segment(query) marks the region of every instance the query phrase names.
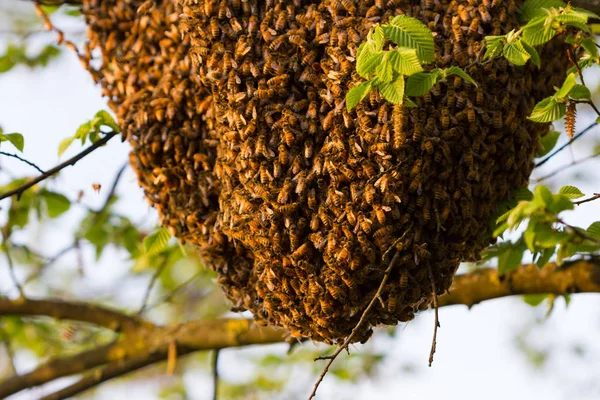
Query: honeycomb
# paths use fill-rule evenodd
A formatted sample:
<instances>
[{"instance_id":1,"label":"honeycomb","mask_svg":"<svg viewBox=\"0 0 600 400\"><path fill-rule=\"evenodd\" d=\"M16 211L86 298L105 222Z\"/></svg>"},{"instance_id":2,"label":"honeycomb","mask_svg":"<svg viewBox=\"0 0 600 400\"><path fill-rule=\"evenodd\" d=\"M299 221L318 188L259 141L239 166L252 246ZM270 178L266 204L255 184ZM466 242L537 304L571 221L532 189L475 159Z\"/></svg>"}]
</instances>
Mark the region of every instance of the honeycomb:
<instances>
[{"instance_id":1,"label":"honeycomb","mask_svg":"<svg viewBox=\"0 0 600 400\"><path fill-rule=\"evenodd\" d=\"M89 53L100 48L103 63L91 72L103 88L133 149L131 159L149 201L158 209L162 222L178 237L197 246L206 263L218 272L219 282L236 310L250 310L258 322L285 327L294 336L332 343L346 339L376 293L392 257L398 259L375 305L353 339L365 342L376 325L408 321L431 304L434 295L447 291L460 261L477 260L480 251L490 243L488 226L497 204L527 184L540 138L549 127L526 120L534 105L561 84L569 64L559 37L541 50L542 66L515 67L503 59L480 61L485 35L501 35L517 27L518 1L425 1L414 4L404 0L325 0L319 1L195 0L161 1L85 0L83 9L90 27ZM455 76L438 84L427 95L416 99L417 109L389 104L373 93L350 113L345 110L345 93L362 79L354 72L356 51L371 27L401 13L421 19L434 32L436 60L431 67L460 66L478 82L478 88Z\"/></svg>"}]
</instances>

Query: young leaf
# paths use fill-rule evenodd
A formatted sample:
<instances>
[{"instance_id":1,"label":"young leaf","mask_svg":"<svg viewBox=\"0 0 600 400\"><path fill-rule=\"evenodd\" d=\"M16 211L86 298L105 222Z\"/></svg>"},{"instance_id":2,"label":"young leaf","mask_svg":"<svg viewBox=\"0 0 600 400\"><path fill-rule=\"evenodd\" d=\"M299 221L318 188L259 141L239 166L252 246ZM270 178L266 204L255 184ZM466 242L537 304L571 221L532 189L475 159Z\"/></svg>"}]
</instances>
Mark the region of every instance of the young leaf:
<instances>
[{"instance_id":1,"label":"young leaf","mask_svg":"<svg viewBox=\"0 0 600 400\"><path fill-rule=\"evenodd\" d=\"M541 144L536 154L536 157L542 157L549 153L555 146L560 135L560 131L550 131L540 139Z\"/></svg>"},{"instance_id":2,"label":"young leaf","mask_svg":"<svg viewBox=\"0 0 600 400\"><path fill-rule=\"evenodd\" d=\"M95 118L99 118L101 123L101 125L107 126L113 130L115 132L120 132L120 128L116 122L113 118L108 112L104 110L101 110L96 113Z\"/></svg>"},{"instance_id":3,"label":"young leaf","mask_svg":"<svg viewBox=\"0 0 600 400\"><path fill-rule=\"evenodd\" d=\"M436 69L429 72L419 72L411 75L407 78L406 85L406 96L422 96L429 92L438 80L440 76L440 71Z\"/></svg>"},{"instance_id":4,"label":"young leaf","mask_svg":"<svg viewBox=\"0 0 600 400\"><path fill-rule=\"evenodd\" d=\"M373 31L373 39L375 43L375 51L382 51L384 42L385 42L385 37L384 32L380 24L376 25Z\"/></svg>"},{"instance_id":5,"label":"young leaf","mask_svg":"<svg viewBox=\"0 0 600 400\"><path fill-rule=\"evenodd\" d=\"M171 236L170 232L165 228L161 228L144 238L143 243L145 251L147 254L151 255L159 253L166 248L166 246Z\"/></svg>"},{"instance_id":6,"label":"young leaf","mask_svg":"<svg viewBox=\"0 0 600 400\"><path fill-rule=\"evenodd\" d=\"M533 121L542 123L549 122L560 119L565 115L566 108L565 104L559 103L552 97L549 97L539 102L535 107L531 115L527 118Z\"/></svg>"},{"instance_id":7,"label":"young leaf","mask_svg":"<svg viewBox=\"0 0 600 400\"><path fill-rule=\"evenodd\" d=\"M524 251L523 246L515 245L510 246L503 252L498 256L498 272L501 274L511 271L517 268L522 259Z\"/></svg>"},{"instance_id":8,"label":"young leaf","mask_svg":"<svg viewBox=\"0 0 600 400\"><path fill-rule=\"evenodd\" d=\"M528 295L523 295L523 301L529 305L533 307L535 307L541 304L548 296L547 294L526 294Z\"/></svg>"},{"instance_id":9,"label":"young leaf","mask_svg":"<svg viewBox=\"0 0 600 400\"><path fill-rule=\"evenodd\" d=\"M592 66L595 65L594 60L591 59L589 55L584 55L583 57L579 59L577 63L579 67L579 69L583 70ZM578 70L576 66L572 66L567 72L569 74L574 73L578 73Z\"/></svg>"},{"instance_id":10,"label":"young leaf","mask_svg":"<svg viewBox=\"0 0 600 400\"><path fill-rule=\"evenodd\" d=\"M51 218L55 218L69 210L71 203L68 198L61 194L53 192L46 190L41 190L40 194L45 202L47 208L48 216Z\"/></svg>"},{"instance_id":11,"label":"young leaf","mask_svg":"<svg viewBox=\"0 0 600 400\"><path fill-rule=\"evenodd\" d=\"M425 63L435 61L435 46L432 33L427 26L415 18L404 15L398 15L391 19L388 25L382 26L386 37L400 47L405 47L415 49L417 53L419 60Z\"/></svg>"},{"instance_id":12,"label":"young leaf","mask_svg":"<svg viewBox=\"0 0 600 400\"><path fill-rule=\"evenodd\" d=\"M533 46L541 45L549 41L556 35L556 31L552 29L551 24L546 25L547 16L532 19L523 29L522 37L524 41Z\"/></svg>"},{"instance_id":13,"label":"young leaf","mask_svg":"<svg viewBox=\"0 0 600 400\"><path fill-rule=\"evenodd\" d=\"M403 48L398 48L397 50L389 52L389 63L393 69L397 74L403 75L410 76L423 70L415 49Z\"/></svg>"},{"instance_id":14,"label":"young leaf","mask_svg":"<svg viewBox=\"0 0 600 400\"><path fill-rule=\"evenodd\" d=\"M403 102L403 106L407 108L414 108L418 107L418 105L405 95Z\"/></svg>"},{"instance_id":15,"label":"young leaf","mask_svg":"<svg viewBox=\"0 0 600 400\"><path fill-rule=\"evenodd\" d=\"M540 256L536 262L537 267L541 269L544 265L548 263L550 259L554 254L556 250L556 246L551 248L547 248L543 250L542 251Z\"/></svg>"},{"instance_id":16,"label":"young leaf","mask_svg":"<svg viewBox=\"0 0 600 400\"><path fill-rule=\"evenodd\" d=\"M599 221L595 221L597 222L594 222L587 228L586 233L590 236L591 236L600 240L600 223Z\"/></svg>"},{"instance_id":17,"label":"young leaf","mask_svg":"<svg viewBox=\"0 0 600 400\"><path fill-rule=\"evenodd\" d=\"M588 38L584 38L581 42L581 45L589 55L593 61L597 63L600 62L600 59L598 49L595 43L592 39Z\"/></svg>"},{"instance_id":18,"label":"young leaf","mask_svg":"<svg viewBox=\"0 0 600 400\"><path fill-rule=\"evenodd\" d=\"M366 42L360 45L357 52L356 65L356 70L359 75L364 78L367 79L374 73L376 68L381 61L383 53L380 50L379 52L374 49L374 44Z\"/></svg>"},{"instance_id":19,"label":"young leaf","mask_svg":"<svg viewBox=\"0 0 600 400\"><path fill-rule=\"evenodd\" d=\"M376 74L379 81L387 83L391 82L393 75L393 71L391 63L389 61L390 52L385 52L383 56L382 61L376 68Z\"/></svg>"},{"instance_id":20,"label":"young leaf","mask_svg":"<svg viewBox=\"0 0 600 400\"><path fill-rule=\"evenodd\" d=\"M575 84L568 94L569 97L576 100L585 99L589 100L590 98L591 100L591 94L590 90L586 86L578 84Z\"/></svg>"},{"instance_id":21,"label":"young leaf","mask_svg":"<svg viewBox=\"0 0 600 400\"><path fill-rule=\"evenodd\" d=\"M73 142L75 139L75 137L71 137L65 139L60 142L58 150L58 156L60 157L68 148Z\"/></svg>"},{"instance_id":22,"label":"young leaf","mask_svg":"<svg viewBox=\"0 0 600 400\"><path fill-rule=\"evenodd\" d=\"M571 186L562 186L558 193L561 194L570 199L575 199L583 197L584 195L577 187Z\"/></svg>"},{"instance_id":23,"label":"young leaf","mask_svg":"<svg viewBox=\"0 0 600 400\"><path fill-rule=\"evenodd\" d=\"M378 87L383 97L388 101L393 104L402 104L404 97L404 90L405 84L403 76L400 76L391 83L379 83Z\"/></svg>"},{"instance_id":24,"label":"young leaf","mask_svg":"<svg viewBox=\"0 0 600 400\"><path fill-rule=\"evenodd\" d=\"M446 76L452 75L452 74L456 75L460 77L464 80L472 84L476 87L478 87L477 83L474 80L471 76L467 74L464 70L457 66L453 66L446 68L444 71Z\"/></svg>"},{"instance_id":25,"label":"young leaf","mask_svg":"<svg viewBox=\"0 0 600 400\"><path fill-rule=\"evenodd\" d=\"M530 55L525 49L521 43L521 41L514 41L516 42L506 44L503 49L503 55L508 61L517 66L522 66L526 64L530 57Z\"/></svg>"},{"instance_id":26,"label":"young leaf","mask_svg":"<svg viewBox=\"0 0 600 400\"><path fill-rule=\"evenodd\" d=\"M519 44L520 43L525 51L529 54L531 61L539 68L541 68L541 60L539 55L536 49L523 40L520 40Z\"/></svg>"},{"instance_id":27,"label":"young leaf","mask_svg":"<svg viewBox=\"0 0 600 400\"><path fill-rule=\"evenodd\" d=\"M566 98L571 90L575 85L576 83L576 79L575 74L569 74L565 80L561 88L557 91L553 97L555 99L561 102L562 102L562 99Z\"/></svg>"},{"instance_id":28,"label":"young leaf","mask_svg":"<svg viewBox=\"0 0 600 400\"><path fill-rule=\"evenodd\" d=\"M18 133L16 133L4 134L0 133L0 142L8 141L9 142L16 148L21 152L23 152L24 146L24 139L22 135Z\"/></svg>"},{"instance_id":29,"label":"young leaf","mask_svg":"<svg viewBox=\"0 0 600 400\"><path fill-rule=\"evenodd\" d=\"M557 8L562 7L566 7L565 3L559 0L526 0L521 7L519 18L522 22L527 22L532 19L536 17L541 17L546 16L544 9Z\"/></svg>"},{"instance_id":30,"label":"young leaf","mask_svg":"<svg viewBox=\"0 0 600 400\"><path fill-rule=\"evenodd\" d=\"M372 85L372 81L367 81L353 87L346 95L346 104L348 112L349 112L359 103L367 96L371 89Z\"/></svg>"},{"instance_id":31,"label":"young leaf","mask_svg":"<svg viewBox=\"0 0 600 400\"><path fill-rule=\"evenodd\" d=\"M484 55L484 60L490 58L494 58L501 54L504 46L505 36L485 36L486 48L486 52Z\"/></svg>"}]
</instances>

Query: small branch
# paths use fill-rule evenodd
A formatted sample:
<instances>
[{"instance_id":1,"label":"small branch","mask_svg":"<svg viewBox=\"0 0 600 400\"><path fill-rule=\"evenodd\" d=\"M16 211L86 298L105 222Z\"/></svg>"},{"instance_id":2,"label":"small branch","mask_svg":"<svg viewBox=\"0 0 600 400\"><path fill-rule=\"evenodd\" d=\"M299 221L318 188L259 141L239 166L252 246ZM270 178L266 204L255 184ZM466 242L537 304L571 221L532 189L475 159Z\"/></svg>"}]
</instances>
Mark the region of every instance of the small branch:
<instances>
[{"instance_id":1,"label":"small branch","mask_svg":"<svg viewBox=\"0 0 600 400\"><path fill-rule=\"evenodd\" d=\"M160 275L168 263L168 257L163 257L162 261L158 268L156 269L146 290L143 299L142 304L137 314L138 315L142 315L145 310L147 306L147 302L148 302L151 291L157 279Z\"/></svg>"},{"instance_id":2,"label":"small branch","mask_svg":"<svg viewBox=\"0 0 600 400\"><path fill-rule=\"evenodd\" d=\"M578 63L576 62L572 47L568 47L567 51L567 55L570 62L574 65L578 72L579 77L583 86L586 86L585 83L582 71Z\"/></svg>"},{"instance_id":3,"label":"small branch","mask_svg":"<svg viewBox=\"0 0 600 400\"><path fill-rule=\"evenodd\" d=\"M584 134L599 124L595 123L597 122L594 122L588 126L579 133L577 134L566 143L552 153L544 159L539 162L535 165L535 169L545 164L546 163L557 154L566 148L576 140L582 136Z\"/></svg>"},{"instance_id":4,"label":"small branch","mask_svg":"<svg viewBox=\"0 0 600 400\"><path fill-rule=\"evenodd\" d=\"M594 193L593 196L590 197L586 199L574 202L573 203L573 204L578 206L582 204L596 200L600 198L600 193Z\"/></svg>"},{"instance_id":5,"label":"small branch","mask_svg":"<svg viewBox=\"0 0 600 400\"><path fill-rule=\"evenodd\" d=\"M13 283L17 289L21 298L25 300L25 293L23 287L17 278L12 258L10 254L10 244L7 239L6 235L3 235L4 240L3 247L8 264L10 276Z\"/></svg>"},{"instance_id":6,"label":"small branch","mask_svg":"<svg viewBox=\"0 0 600 400\"><path fill-rule=\"evenodd\" d=\"M155 303L146 307L145 306L145 311L152 309L166 302L171 300L176 294L182 290L188 285L198 278L203 272L202 270L197 272L185 281L176 287L168 294Z\"/></svg>"},{"instance_id":7,"label":"small branch","mask_svg":"<svg viewBox=\"0 0 600 400\"><path fill-rule=\"evenodd\" d=\"M316 393L321 382L322 382L330 367L340 353L345 349L346 349L353 339L364 322L368 313L369 313L379 297L389 277L391 271L395 265L399 255L397 250L385 271L385 272L379 287L377 291L363 312L358 322L353 329L350 334L331 356L318 358L319 359L329 359L313 388L308 400L310 400L316 396Z\"/></svg>"},{"instance_id":8,"label":"small branch","mask_svg":"<svg viewBox=\"0 0 600 400\"><path fill-rule=\"evenodd\" d=\"M142 325L150 323L136 317L132 317L118 311L107 308L94 304L79 302L69 302L57 300L36 300L23 298L12 300L0 297L0 316L13 315L25 316L40 315L48 316L60 320L64 319L90 323L115 331L122 331L127 332L136 330Z\"/></svg>"},{"instance_id":9,"label":"small branch","mask_svg":"<svg viewBox=\"0 0 600 400\"><path fill-rule=\"evenodd\" d=\"M439 321L438 304L438 299L433 274L430 265L429 267L429 275L431 283L433 299L434 311L434 326L432 342L430 351L429 360L429 367L431 367L434 359L434 355L436 351L437 341L437 332L440 325Z\"/></svg>"},{"instance_id":10,"label":"small branch","mask_svg":"<svg viewBox=\"0 0 600 400\"><path fill-rule=\"evenodd\" d=\"M53 256L46 258L46 261L35 271L30 274L24 281L24 285L26 285L32 281L40 276L46 268L47 268L63 256L73 250L77 248L79 241L77 240L72 244L66 247L59 251Z\"/></svg>"},{"instance_id":11,"label":"small branch","mask_svg":"<svg viewBox=\"0 0 600 400\"><path fill-rule=\"evenodd\" d=\"M587 161L597 157L600 156L600 153L596 154L594 154L579 160L574 161L571 163L567 165L557 169L546 175L541 177L541 178L535 180L536 183L546 180L555 176L559 173L560 173L572 167L583 163Z\"/></svg>"},{"instance_id":12,"label":"small branch","mask_svg":"<svg viewBox=\"0 0 600 400\"><path fill-rule=\"evenodd\" d=\"M102 138L78 154L66 161L58 165L24 184L14 189L0 195L0 200L16 195L19 197L25 190L50 177L67 167L74 165L80 160L98 148L102 146L115 136L120 133L113 131L108 133Z\"/></svg>"},{"instance_id":13,"label":"small branch","mask_svg":"<svg viewBox=\"0 0 600 400\"><path fill-rule=\"evenodd\" d=\"M596 106L594 102L590 100L571 100L574 102L578 104L587 104L591 106L594 110L599 117L600 115L600 111Z\"/></svg>"},{"instance_id":14,"label":"small branch","mask_svg":"<svg viewBox=\"0 0 600 400\"><path fill-rule=\"evenodd\" d=\"M43 170L34 163L27 160L23 158L16 154L0 151L0 154L3 155L10 157L16 158L22 162L27 164L34 168L39 172L43 174L45 171Z\"/></svg>"},{"instance_id":15,"label":"small branch","mask_svg":"<svg viewBox=\"0 0 600 400\"><path fill-rule=\"evenodd\" d=\"M214 400L218 400L218 387L219 383L218 362L220 349L219 351L218 349L213 351L212 364L213 389L213 395L212 399Z\"/></svg>"},{"instance_id":16,"label":"small branch","mask_svg":"<svg viewBox=\"0 0 600 400\"><path fill-rule=\"evenodd\" d=\"M105 210L107 209L110 204L110 202L115 195L117 187L122 176L125 170L129 164L128 162L125 162L119 170L116 175L114 179L108 194L103 205L97 212L97 213L101 213Z\"/></svg>"}]
</instances>

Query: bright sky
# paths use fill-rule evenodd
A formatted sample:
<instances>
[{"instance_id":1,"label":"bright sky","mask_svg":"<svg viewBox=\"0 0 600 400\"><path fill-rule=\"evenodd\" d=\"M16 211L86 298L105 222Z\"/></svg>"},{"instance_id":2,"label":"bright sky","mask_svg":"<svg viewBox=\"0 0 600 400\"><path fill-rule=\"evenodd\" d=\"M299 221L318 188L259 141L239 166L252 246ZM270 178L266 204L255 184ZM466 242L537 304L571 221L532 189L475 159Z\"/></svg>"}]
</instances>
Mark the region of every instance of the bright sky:
<instances>
[{"instance_id":1,"label":"bright sky","mask_svg":"<svg viewBox=\"0 0 600 400\"><path fill-rule=\"evenodd\" d=\"M600 343L597 339L600 329L600 295L575 295L567 309L563 300L558 300L553 313L543 325L536 325L534 320L544 318L544 307L532 308L518 299L504 299L487 302L470 310L459 306L440 309L441 328L433 368L427 367L433 322L433 313L425 312L408 325L399 327L395 338L391 339L381 335L367 344L390 355L382 365L378 376L353 386L343 385L330 375L319 390L319 399L419 399L470 400L542 399L551 400L600 398ZM57 163L57 146L62 139L73 134L78 126L107 106L88 74L81 68L75 56L68 53L49 68L32 70L21 67L0 76L0 124L6 132L21 132L25 137L25 157L47 169ZM86 158L74 168L67 168L53 184L72 199L83 189L86 203L96 207L102 203L104 196L93 193L91 183L99 183L108 188L115 173L127 158L128 145L115 139L106 147ZM107 254L97 266L89 259L85 286L76 291L84 296L88 293L102 293L127 273L122 254ZM133 173L129 170L119 189L122 200L119 209L137 221L156 216L144 200ZM37 237L20 237L45 249L59 249L66 246L77 218L62 218L51 225ZM108 384L95 395L101 399L156 399L156 383L151 382L132 389L128 384ZM233 379L246 377L244 357L267 350L267 347L227 351L222 352L221 375ZM589 173L587 180L575 180L572 173L566 173L551 182L557 188L564 184L574 184L587 194L600 191L595 176L597 160L571 170ZM516 345L515 336L521 332L532 331L525 340L537 349L551 348L549 361L542 370L534 369ZM590 154L593 141L600 133L591 131L589 141L573 146L537 175L542 175L561 165ZM185 375L185 381L193 390L190 399L210 399L210 381L203 371L191 370ZM599 216L599 203L591 203L569 217L569 221L586 226ZM135 281L118 299L125 304L138 304L145 286ZM35 171L11 159L0 158L0 167L16 175L32 175ZM13 291L5 262L0 260L0 293ZM300 373L297 383L303 398L310 392L314 379ZM17 361L21 373L33 367L30 359L21 356ZM583 127L594 118L581 112L577 125ZM42 392L34 391L13 398L36 399ZM278 344L269 349L283 355L288 347ZM81 149L75 144L62 158L67 158ZM8 36L0 34L0 54L4 49ZM53 268L72 268L72 263L57 263ZM586 349L583 356L576 355L576 346ZM0 0L0 5L6 7L10 0ZM341 355L336 362L343 363L345 358ZM406 367L413 369L413 373L405 372ZM45 41L49 34L40 34Z\"/></svg>"}]
</instances>

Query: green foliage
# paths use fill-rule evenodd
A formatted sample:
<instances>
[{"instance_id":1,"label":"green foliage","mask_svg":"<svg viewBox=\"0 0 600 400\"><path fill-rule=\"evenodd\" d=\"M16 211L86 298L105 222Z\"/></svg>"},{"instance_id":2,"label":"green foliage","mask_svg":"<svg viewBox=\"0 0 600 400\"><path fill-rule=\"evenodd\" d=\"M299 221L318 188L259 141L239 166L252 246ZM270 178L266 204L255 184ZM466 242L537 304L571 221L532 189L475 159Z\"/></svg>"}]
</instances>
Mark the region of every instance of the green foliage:
<instances>
[{"instance_id":1,"label":"green foliage","mask_svg":"<svg viewBox=\"0 0 600 400\"><path fill-rule=\"evenodd\" d=\"M536 157L542 157L549 153L555 146L557 142L561 132L552 130L550 131L540 139L540 146L536 154Z\"/></svg>"},{"instance_id":2,"label":"green foliage","mask_svg":"<svg viewBox=\"0 0 600 400\"><path fill-rule=\"evenodd\" d=\"M145 252L149 255L157 254L165 249L169 240L170 240L171 236L170 232L165 228L160 228L143 239L143 243Z\"/></svg>"},{"instance_id":3,"label":"green foliage","mask_svg":"<svg viewBox=\"0 0 600 400\"><path fill-rule=\"evenodd\" d=\"M566 104L572 99L590 98L591 96L589 89L582 85L576 83L576 77L574 73L570 73L566 78L561 88L557 89L556 93L552 96L545 98L537 104L531 114L528 118L535 122L542 122L540 123L551 122L560 119L565 115L566 109Z\"/></svg>"},{"instance_id":4,"label":"green foliage","mask_svg":"<svg viewBox=\"0 0 600 400\"><path fill-rule=\"evenodd\" d=\"M24 140L23 135L18 133L14 133L4 134L2 129L0 126L0 143L4 142L8 142L12 144L15 148L21 152L23 152L24 148Z\"/></svg>"},{"instance_id":5,"label":"green foliage","mask_svg":"<svg viewBox=\"0 0 600 400\"><path fill-rule=\"evenodd\" d=\"M99 140L102 133L101 127L107 127L116 132L120 132L120 128L113 118L107 111L102 110L97 112L93 119L81 125L77 130L74 136L65 139L59 144L58 155L61 156L75 140L79 139L81 141L81 145L85 145L88 140L93 143Z\"/></svg>"},{"instance_id":6,"label":"green foliage","mask_svg":"<svg viewBox=\"0 0 600 400\"><path fill-rule=\"evenodd\" d=\"M423 23L416 19L405 15L400 15L391 19L387 25L375 25L367 35L367 40L358 47L356 62L356 72L367 81L357 85L350 89L346 96L346 107L349 112L366 97L370 91L374 89L379 90L382 96L391 103L415 106L406 96L421 96L428 92L434 84L450 75L457 75L476 86L474 81L468 74L458 67L454 66L444 70L436 69L423 73L423 65L435 60L435 50L432 32ZM383 50L386 40L391 42L397 46L394 50Z\"/></svg>"},{"instance_id":7,"label":"green foliage","mask_svg":"<svg viewBox=\"0 0 600 400\"><path fill-rule=\"evenodd\" d=\"M44 67L53 59L57 57L60 53L59 48L53 45L47 45L37 54L33 56L28 55L27 49L25 45L17 45L10 43L5 50L4 54L0 55L0 73L4 73L9 71L17 65L24 65L32 68L40 66Z\"/></svg>"}]
</instances>

